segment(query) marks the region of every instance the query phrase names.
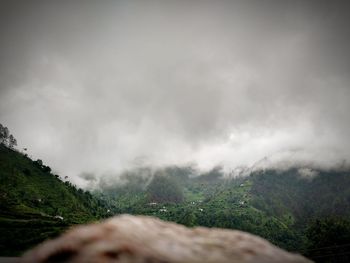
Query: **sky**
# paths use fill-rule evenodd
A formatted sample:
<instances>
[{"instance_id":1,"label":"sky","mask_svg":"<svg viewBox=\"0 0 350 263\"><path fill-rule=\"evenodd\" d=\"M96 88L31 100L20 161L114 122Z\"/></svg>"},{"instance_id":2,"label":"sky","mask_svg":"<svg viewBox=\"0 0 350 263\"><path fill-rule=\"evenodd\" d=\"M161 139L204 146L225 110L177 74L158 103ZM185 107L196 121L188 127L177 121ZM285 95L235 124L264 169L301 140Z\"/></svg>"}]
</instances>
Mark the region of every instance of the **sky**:
<instances>
[{"instance_id":1,"label":"sky","mask_svg":"<svg viewBox=\"0 0 350 263\"><path fill-rule=\"evenodd\" d=\"M350 158L350 51L350 4L346 1L257 0L227 1L183 0L137 1L16 1L0 1L0 123L8 127L18 141L18 150L26 146L33 159L40 158L56 172L70 177L73 182L83 185L82 173L91 173L98 176L117 175L123 170L141 166L192 165L204 170L220 165L229 170L241 166L253 166L268 158L268 165L309 165L326 169L349 164Z\"/></svg>"}]
</instances>

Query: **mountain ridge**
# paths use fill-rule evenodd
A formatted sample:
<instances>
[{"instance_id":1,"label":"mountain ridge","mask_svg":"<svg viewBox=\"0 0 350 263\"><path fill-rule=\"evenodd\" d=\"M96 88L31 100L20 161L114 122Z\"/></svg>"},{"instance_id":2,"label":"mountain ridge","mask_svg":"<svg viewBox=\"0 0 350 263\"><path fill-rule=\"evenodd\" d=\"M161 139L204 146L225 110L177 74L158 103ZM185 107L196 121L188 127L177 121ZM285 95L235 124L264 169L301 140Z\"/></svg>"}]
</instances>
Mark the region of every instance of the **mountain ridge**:
<instances>
[{"instance_id":1,"label":"mountain ridge","mask_svg":"<svg viewBox=\"0 0 350 263\"><path fill-rule=\"evenodd\" d=\"M150 170L146 173L137 170L124 173L121 184L104 183L102 189L89 192L77 188L68 181L62 181L58 175L52 174L51 168L43 164L41 160L33 161L24 154L0 144L0 177L2 181L0 188L1 209L0 220L0 254L5 255L17 255L43 240L57 236L72 225L86 223L119 214L147 215L182 224L189 227L200 226L225 228L243 230L260 236L285 249L307 255L319 247L345 244L350 241L350 171L338 171L304 170L302 174L299 169L309 169L305 167L296 167L285 170L266 169L253 172L248 176L229 177L218 167L210 171L194 176L191 167L168 167L158 170Z\"/></svg>"}]
</instances>

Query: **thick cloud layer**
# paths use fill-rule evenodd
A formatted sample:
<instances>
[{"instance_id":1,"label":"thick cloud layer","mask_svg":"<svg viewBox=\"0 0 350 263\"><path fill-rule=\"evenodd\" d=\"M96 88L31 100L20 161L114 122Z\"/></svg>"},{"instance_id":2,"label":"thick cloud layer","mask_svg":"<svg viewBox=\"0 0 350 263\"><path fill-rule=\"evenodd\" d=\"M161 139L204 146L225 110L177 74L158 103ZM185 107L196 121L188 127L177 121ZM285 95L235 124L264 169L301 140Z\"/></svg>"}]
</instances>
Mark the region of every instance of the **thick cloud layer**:
<instances>
[{"instance_id":1,"label":"thick cloud layer","mask_svg":"<svg viewBox=\"0 0 350 263\"><path fill-rule=\"evenodd\" d=\"M34 157L42 159L60 173L66 174L79 183L77 175L83 172L101 174L114 173L136 165L196 164L199 168L208 169L216 165L223 165L228 169L241 165L251 165L268 155L282 162L306 163L326 167L347 163L350 157L350 101L349 4L345 1L199 1L7 1L0 6L0 122L9 127L22 147L27 147Z\"/></svg>"}]
</instances>

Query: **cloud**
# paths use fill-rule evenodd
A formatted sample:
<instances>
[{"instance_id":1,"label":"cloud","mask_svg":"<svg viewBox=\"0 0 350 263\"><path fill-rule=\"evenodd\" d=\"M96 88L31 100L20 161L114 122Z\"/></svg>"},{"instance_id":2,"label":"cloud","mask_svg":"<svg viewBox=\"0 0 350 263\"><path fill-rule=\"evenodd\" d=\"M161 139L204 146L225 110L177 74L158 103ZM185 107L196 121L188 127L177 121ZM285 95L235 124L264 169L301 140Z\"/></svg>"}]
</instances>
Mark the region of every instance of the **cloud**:
<instances>
[{"instance_id":1,"label":"cloud","mask_svg":"<svg viewBox=\"0 0 350 263\"><path fill-rule=\"evenodd\" d=\"M295 162L313 162L327 167L349 159L350 151L348 136L350 131L349 46L348 18L349 5L341 1L252 1L189 1L183 2L145 1L118 1L99 3L84 1L69 2L37 1L30 3L10 1L0 8L0 33L2 37L0 56L0 119L16 136L20 144L29 148L33 155L42 159L60 173L68 175L78 183L82 183L77 175L84 172L102 175L108 172L116 173L141 164L153 166L196 163L200 169L207 169L220 164L230 169L242 165L250 166L266 156L280 156L287 160L296 155L294 150L299 149Z\"/></svg>"}]
</instances>

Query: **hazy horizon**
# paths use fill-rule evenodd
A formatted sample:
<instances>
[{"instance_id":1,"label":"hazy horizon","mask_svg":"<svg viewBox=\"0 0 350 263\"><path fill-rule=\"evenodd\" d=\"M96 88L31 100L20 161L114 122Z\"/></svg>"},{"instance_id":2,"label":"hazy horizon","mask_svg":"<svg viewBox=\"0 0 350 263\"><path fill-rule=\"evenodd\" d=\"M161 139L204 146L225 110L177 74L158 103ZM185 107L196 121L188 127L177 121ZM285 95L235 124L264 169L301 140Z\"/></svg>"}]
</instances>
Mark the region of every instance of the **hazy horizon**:
<instances>
[{"instance_id":1,"label":"hazy horizon","mask_svg":"<svg viewBox=\"0 0 350 263\"><path fill-rule=\"evenodd\" d=\"M265 157L269 158L268 166L300 164L326 168L342 165L349 166L350 156L350 102L349 3L345 1L151 1L2 1L0 8L0 123L8 127L19 143L19 149L26 147L33 158L41 159L59 174L67 175L76 183L82 183L81 174L91 173L97 176L117 174L126 169L143 166L193 165L204 170L220 165L229 170L239 166L251 166Z\"/></svg>"}]
</instances>

